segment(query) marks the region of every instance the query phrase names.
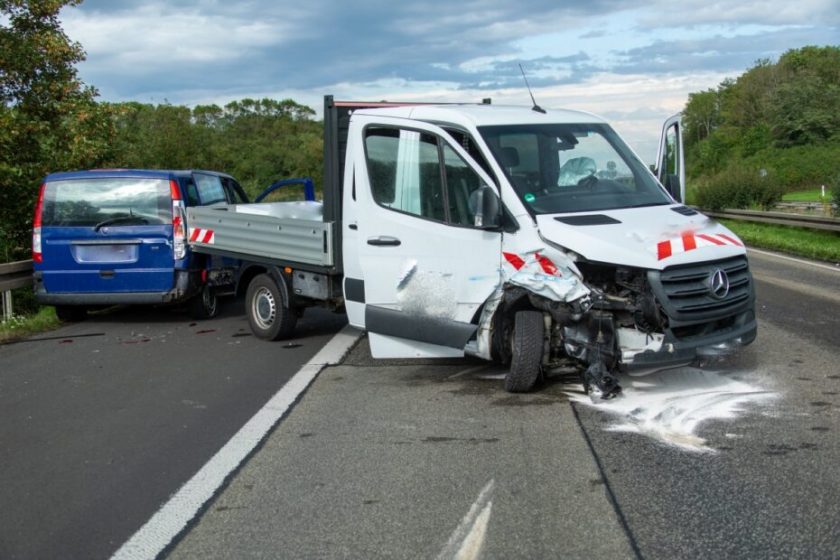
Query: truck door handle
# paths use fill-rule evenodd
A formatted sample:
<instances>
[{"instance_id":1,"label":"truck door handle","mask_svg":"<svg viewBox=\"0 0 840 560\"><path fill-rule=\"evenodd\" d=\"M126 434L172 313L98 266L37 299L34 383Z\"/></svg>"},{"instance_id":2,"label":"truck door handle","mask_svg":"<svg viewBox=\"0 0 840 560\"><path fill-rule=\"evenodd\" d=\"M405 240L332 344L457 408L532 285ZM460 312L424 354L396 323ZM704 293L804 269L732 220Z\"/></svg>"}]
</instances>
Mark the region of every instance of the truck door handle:
<instances>
[{"instance_id":1,"label":"truck door handle","mask_svg":"<svg viewBox=\"0 0 840 560\"><path fill-rule=\"evenodd\" d=\"M377 237L368 238L367 243L374 246L399 246L402 242L397 238L389 236L379 236Z\"/></svg>"}]
</instances>

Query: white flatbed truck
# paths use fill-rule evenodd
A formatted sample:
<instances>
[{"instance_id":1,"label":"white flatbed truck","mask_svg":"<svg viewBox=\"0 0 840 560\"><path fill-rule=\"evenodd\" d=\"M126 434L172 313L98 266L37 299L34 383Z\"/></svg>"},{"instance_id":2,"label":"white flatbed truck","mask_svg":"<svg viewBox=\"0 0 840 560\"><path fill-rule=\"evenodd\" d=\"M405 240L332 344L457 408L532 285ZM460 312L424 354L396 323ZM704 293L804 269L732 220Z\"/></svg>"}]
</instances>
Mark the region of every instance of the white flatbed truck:
<instances>
[{"instance_id":1,"label":"white flatbed truck","mask_svg":"<svg viewBox=\"0 0 840 560\"><path fill-rule=\"evenodd\" d=\"M374 358L477 356L510 364L504 387L512 392L531 391L543 373L571 361L579 365L585 387L607 399L620 391L616 375L621 371L663 369L733 352L755 339L754 288L743 244L730 230L685 205L679 118L668 120L662 134L658 179L603 120L589 113L482 104L448 105L341 102L325 97L323 202L308 201L215 206L188 209L189 243L195 251L242 259L237 289L246 294L246 311L255 336L275 340L292 336L297 318L313 304L346 311L350 324L367 330Z\"/></svg>"}]
</instances>

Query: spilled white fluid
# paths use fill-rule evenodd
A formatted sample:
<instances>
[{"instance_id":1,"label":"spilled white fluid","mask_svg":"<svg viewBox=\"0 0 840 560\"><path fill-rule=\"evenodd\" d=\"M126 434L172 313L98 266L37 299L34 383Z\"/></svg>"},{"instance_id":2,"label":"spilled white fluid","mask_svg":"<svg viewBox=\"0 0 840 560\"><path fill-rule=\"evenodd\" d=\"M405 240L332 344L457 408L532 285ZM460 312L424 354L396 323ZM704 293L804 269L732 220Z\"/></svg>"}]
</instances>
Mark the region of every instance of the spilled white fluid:
<instances>
[{"instance_id":1,"label":"spilled white fluid","mask_svg":"<svg viewBox=\"0 0 840 560\"><path fill-rule=\"evenodd\" d=\"M569 393L570 398L575 402L607 412L615 416L618 421L609 427L610 431L639 433L680 449L697 452L714 452L697 432L702 423L712 420L733 420L745 411L749 405L775 398L776 394L720 373L688 367L651 373L641 378L624 377L622 381L623 393L615 399L606 401L594 401L585 395Z\"/></svg>"}]
</instances>

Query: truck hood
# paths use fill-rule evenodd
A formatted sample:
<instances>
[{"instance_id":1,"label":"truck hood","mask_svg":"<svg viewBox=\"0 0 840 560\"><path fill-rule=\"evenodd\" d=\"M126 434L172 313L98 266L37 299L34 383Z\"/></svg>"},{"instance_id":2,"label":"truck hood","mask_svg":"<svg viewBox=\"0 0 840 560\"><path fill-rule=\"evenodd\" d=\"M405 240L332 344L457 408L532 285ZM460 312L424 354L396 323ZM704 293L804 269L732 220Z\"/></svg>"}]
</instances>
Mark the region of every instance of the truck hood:
<instances>
[{"instance_id":1,"label":"truck hood","mask_svg":"<svg viewBox=\"0 0 840 560\"><path fill-rule=\"evenodd\" d=\"M538 215L536 219L540 234L545 240L581 255L587 260L639 268L662 270L668 266L721 259L745 254L745 248L738 237L719 223L698 212L686 215L693 211L682 205L672 205L568 214Z\"/></svg>"}]
</instances>

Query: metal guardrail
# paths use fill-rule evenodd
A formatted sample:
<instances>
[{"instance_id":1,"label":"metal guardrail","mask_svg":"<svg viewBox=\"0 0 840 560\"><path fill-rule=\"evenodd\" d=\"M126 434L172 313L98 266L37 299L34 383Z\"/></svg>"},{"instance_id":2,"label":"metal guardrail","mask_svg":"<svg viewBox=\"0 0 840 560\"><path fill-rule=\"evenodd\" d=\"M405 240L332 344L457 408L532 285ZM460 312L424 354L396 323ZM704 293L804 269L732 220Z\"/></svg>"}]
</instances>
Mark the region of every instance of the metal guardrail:
<instances>
[{"instance_id":1,"label":"metal guardrail","mask_svg":"<svg viewBox=\"0 0 840 560\"><path fill-rule=\"evenodd\" d=\"M33 265L31 260L0 264L0 292L2 295L3 320L7 320L13 316L12 297L11 290L32 285L32 281Z\"/></svg>"},{"instance_id":2,"label":"metal guardrail","mask_svg":"<svg viewBox=\"0 0 840 560\"><path fill-rule=\"evenodd\" d=\"M827 217L811 216L781 212L773 212L727 209L721 212L701 211L706 215L710 217L780 225L828 231L840 232L840 219Z\"/></svg>"}]
</instances>

